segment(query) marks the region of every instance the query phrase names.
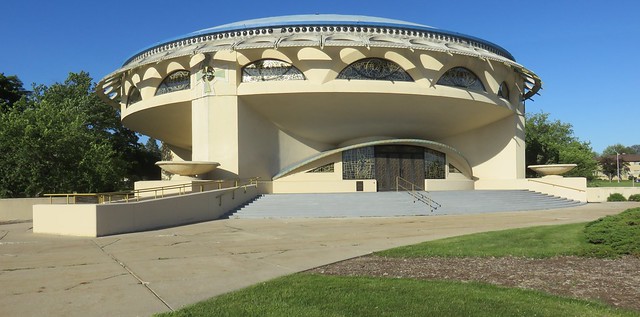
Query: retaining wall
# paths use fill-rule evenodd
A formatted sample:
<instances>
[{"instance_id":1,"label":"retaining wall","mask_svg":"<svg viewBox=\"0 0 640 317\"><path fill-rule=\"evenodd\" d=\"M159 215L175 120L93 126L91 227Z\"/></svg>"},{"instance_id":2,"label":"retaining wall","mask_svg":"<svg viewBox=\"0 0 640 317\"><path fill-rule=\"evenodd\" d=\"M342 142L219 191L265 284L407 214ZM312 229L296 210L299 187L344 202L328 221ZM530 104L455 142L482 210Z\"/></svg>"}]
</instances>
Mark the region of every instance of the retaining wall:
<instances>
[{"instance_id":1,"label":"retaining wall","mask_svg":"<svg viewBox=\"0 0 640 317\"><path fill-rule=\"evenodd\" d=\"M257 196L257 192L255 184L241 187L202 192L138 202L99 204L50 204L33 206L33 233L41 233L93 237L155 229L217 219L229 211L247 202Z\"/></svg>"}]
</instances>

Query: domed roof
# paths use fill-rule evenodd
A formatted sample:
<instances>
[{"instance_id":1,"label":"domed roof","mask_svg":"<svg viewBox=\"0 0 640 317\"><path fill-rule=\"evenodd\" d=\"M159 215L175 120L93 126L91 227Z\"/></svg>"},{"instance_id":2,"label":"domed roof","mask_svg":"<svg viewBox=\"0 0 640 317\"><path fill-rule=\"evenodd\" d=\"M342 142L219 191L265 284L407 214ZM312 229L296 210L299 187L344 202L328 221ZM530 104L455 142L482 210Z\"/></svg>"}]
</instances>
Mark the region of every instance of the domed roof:
<instances>
[{"instance_id":1,"label":"domed roof","mask_svg":"<svg viewBox=\"0 0 640 317\"><path fill-rule=\"evenodd\" d=\"M355 15L321 14L314 14L312 15L296 15L271 17L247 20L222 25L193 32L186 36L193 36L216 32L220 32L243 29L265 27L275 27L297 25L333 25L338 24L355 25L382 26L412 28L434 31L438 30L436 28L415 23L398 20L384 18Z\"/></svg>"},{"instance_id":2,"label":"domed roof","mask_svg":"<svg viewBox=\"0 0 640 317\"><path fill-rule=\"evenodd\" d=\"M431 33L454 37L462 40L474 42L482 44L492 49L510 60L515 61L515 59L507 50L496 44L479 38L460 33L454 32L416 23L399 20L375 17L356 15L322 14L311 14L307 15L295 15L271 17L247 20L225 24L192 32L184 35L171 38L154 44L139 51L126 61L125 65L135 57L144 52L163 45L183 40L196 38L201 36L264 28L278 28L296 26L361 26L400 29Z\"/></svg>"}]
</instances>

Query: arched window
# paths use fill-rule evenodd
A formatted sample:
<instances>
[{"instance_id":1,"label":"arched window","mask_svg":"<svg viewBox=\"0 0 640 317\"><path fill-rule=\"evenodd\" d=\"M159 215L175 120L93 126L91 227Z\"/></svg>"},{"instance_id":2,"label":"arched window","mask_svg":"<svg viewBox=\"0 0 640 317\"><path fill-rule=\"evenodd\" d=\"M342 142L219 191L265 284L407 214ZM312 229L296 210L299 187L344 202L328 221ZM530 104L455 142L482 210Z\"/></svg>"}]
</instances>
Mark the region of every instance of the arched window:
<instances>
[{"instance_id":1,"label":"arched window","mask_svg":"<svg viewBox=\"0 0 640 317\"><path fill-rule=\"evenodd\" d=\"M410 75L396 63L385 59L377 58L367 58L356 61L344 68L337 77L337 79L342 79L371 80L402 81L413 81Z\"/></svg>"},{"instance_id":2,"label":"arched window","mask_svg":"<svg viewBox=\"0 0 640 317\"><path fill-rule=\"evenodd\" d=\"M174 72L173 72L166 76L158 87L155 94L156 96L177 91L186 90L190 89L190 72L186 70L179 70Z\"/></svg>"},{"instance_id":3,"label":"arched window","mask_svg":"<svg viewBox=\"0 0 640 317\"><path fill-rule=\"evenodd\" d=\"M134 86L133 86L129 89L129 93L127 95L127 103L126 105L127 107L142 100L141 94L139 90Z\"/></svg>"},{"instance_id":4,"label":"arched window","mask_svg":"<svg viewBox=\"0 0 640 317\"><path fill-rule=\"evenodd\" d=\"M424 155L425 173L425 179L445 179L445 166L446 156L444 153L431 149L425 149Z\"/></svg>"},{"instance_id":5,"label":"arched window","mask_svg":"<svg viewBox=\"0 0 640 317\"><path fill-rule=\"evenodd\" d=\"M342 152L343 168L343 179L347 180L360 179L371 179L375 178L375 163L374 146L369 146L367 147L358 148L347 150Z\"/></svg>"},{"instance_id":6,"label":"arched window","mask_svg":"<svg viewBox=\"0 0 640 317\"><path fill-rule=\"evenodd\" d=\"M317 167L306 172L309 173L333 173L335 169L334 168L334 163L329 163L322 166Z\"/></svg>"},{"instance_id":7,"label":"arched window","mask_svg":"<svg viewBox=\"0 0 640 317\"><path fill-rule=\"evenodd\" d=\"M499 88L498 92L498 96L505 99L509 100L510 95L509 94L509 90L506 82L502 82L502 83Z\"/></svg>"},{"instance_id":8,"label":"arched window","mask_svg":"<svg viewBox=\"0 0 640 317\"><path fill-rule=\"evenodd\" d=\"M438 80L437 84L441 85L464 88L471 90L486 91L480 79L473 72L466 68L462 67L454 67L445 72L443 76Z\"/></svg>"},{"instance_id":9,"label":"arched window","mask_svg":"<svg viewBox=\"0 0 640 317\"><path fill-rule=\"evenodd\" d=\"M280 60L272 59L263 59L251 63L242 68L242 82L278 81L297 80L305 80L305 78L301 71L289 63Z\"/></svg>"}]
</instances>

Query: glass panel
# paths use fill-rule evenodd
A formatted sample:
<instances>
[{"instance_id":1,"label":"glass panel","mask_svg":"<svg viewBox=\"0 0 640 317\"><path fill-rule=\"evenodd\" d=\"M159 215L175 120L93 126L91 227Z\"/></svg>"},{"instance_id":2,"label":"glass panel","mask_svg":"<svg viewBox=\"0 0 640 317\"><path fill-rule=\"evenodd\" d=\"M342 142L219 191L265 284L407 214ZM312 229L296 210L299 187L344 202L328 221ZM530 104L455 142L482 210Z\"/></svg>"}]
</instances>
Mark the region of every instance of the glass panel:
<instances>
[{"instance_id":1,"label":"glass panel","mask_svg":"<svg viewBox=\"0 0 640 317\"><path fill-rule=\"evenodd\" d=\"M486 91L481 81L474 73L467 69L463 67L454 67L446 72L438 81L437 84L442 85L455 87L459 87L472 90Z\"/></svg>"},{"instance_id":2,"label":"glass panel","mask_svg":"<svg viewBox=\"0 0 640 317\"><path fill-rule=\"evenodd\" d=\"M375 58L365 58L367 59L362 59L351 64L341 71L337 78L338 79L376 80L399 81L413 81L410 75L396 63L385 59Z\"/></svg>"},{"instance_id":3,"label":"glass panel","mask_svg":"<svg viewBox=\"0 0 640 317\"><path fill-rule=\"evenodd\" d=\"M498 96L508 100L509 98L509 90L507 85L506 82L503 82L500 87L498 92Z\"/></svg>"},{"instance_id":4,"label":"glass panel","mask_svg":"<svg viewBox=\"0 0 640 317\"><path fill-rule=\"evenodd\" d=\"M135 86L132 86L130 89L127 99L127 107L133 104L142 100L140 92Z\"/></svg>"},{"instance_id":5,"label":"glass panel","mask_svg":"<svg viewBox=\"0 0 640 317\"><path fill-rule=\"evenodd\" d=\"M425 149L424 155L425 173L425 179L445 179L445 154L441 152L430 149Z\"/></svg>"},{"instance_id":6,"label":"glass panel","mask_svg":"<svg viewBox=\"0 0 640 317\"><path fill-rule=\"evenodd\" d=\"M162 82L159 86L155 94L156 96L177 91L185 90L190 89L190 72L185 70L181 70L172 73L167 76Z\"/></svg>"},{"instance_id":7,"label":"glass panel","mask_svg":"<svg viewBox=\"0 0 640 317\"><path fill-rule=\"evenodd\" d=\"M270 59L265 59L254 62L244 67L242 71L242 82L276 81L295 80L304 80L305 78L301 71L292 65L283 61Z\"/></svg>"},{"instance_id":8,"label":"glass panel","mask_svg":"<svg viewBox=\"0 0 640 317\"><path fill-rule=\"evenodd\" d=\"M450 163L449 166L449 173L461 173L460 170Z\"/></svg>"},{"instance_id":9,"label":"glass panel","mask_svg":"<svg viewBox=\"0 0 640 317\"><path fill-rule=\"evenodd\" d=\"M317 167L308 171L307 173L333 173L334 171L334 163L330 163L319 167Z\"/></svg>"},{"instance_id":10,"label":"glass panel","mask_svg":"<svg viewBox=\"0 0 640 317\"><path fill-rule=\"evenodd\" d=\"M374 147L365 147L343 151L343 179L375 179L374 170L374 164L375 160L374 155Z\"/></svg>"}]
</instances>

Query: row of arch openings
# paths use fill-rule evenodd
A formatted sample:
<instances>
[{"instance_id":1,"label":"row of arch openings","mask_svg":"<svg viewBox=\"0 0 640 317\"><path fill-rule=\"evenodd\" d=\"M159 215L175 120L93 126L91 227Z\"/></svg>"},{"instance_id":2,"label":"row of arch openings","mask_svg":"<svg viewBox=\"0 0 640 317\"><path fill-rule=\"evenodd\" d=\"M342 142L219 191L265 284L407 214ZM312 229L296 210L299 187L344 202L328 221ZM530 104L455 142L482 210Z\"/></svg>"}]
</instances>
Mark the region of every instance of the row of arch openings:
<instances>
[{"instance_id":1,"label":"row of arch openings","mask_svg":"<svg viewBox=\"0 0 640 317\"><path fill-rule=\"evenodd\" d=\"M380 58L366 58L357 61L347 66L338 74L337 79L360 80L409 81L415 81L399 64L389 60ZM249 64L242 68L242 82L280 81L297 80L306 80L304 74L297 68L289 63L274 59L262 59ZM477 75L465 67L455 67L450 69L442 75L436 84L453 87L486 92L484 85ZM190 72L186 70L178 70L165 77L156 91L155 96L182 90L190 89ZM142 100L139 90L133 85L128 93L127 106ZM510 96L506 82L502 82L498 91L498 96L508 100Z\"/></svg>"},{"instance_id":2,"label":"row of arch openings","mask_svg":"<svg viewBox=\"0 0 640 317\"><path fill-rule=\"evenodd\" d=\"M171 73L164 78L156 90L155 95L156 96L178 91L191 89L190 78L190 72L186 70L179 70ZM127 107L133 104L142 100L140 92L138 88L133 85L129 90L127 101Z\"/></svg>"}]
</instances>

